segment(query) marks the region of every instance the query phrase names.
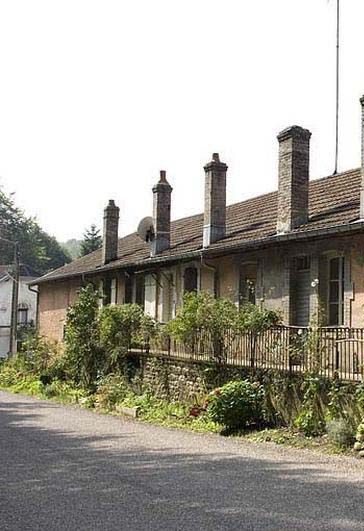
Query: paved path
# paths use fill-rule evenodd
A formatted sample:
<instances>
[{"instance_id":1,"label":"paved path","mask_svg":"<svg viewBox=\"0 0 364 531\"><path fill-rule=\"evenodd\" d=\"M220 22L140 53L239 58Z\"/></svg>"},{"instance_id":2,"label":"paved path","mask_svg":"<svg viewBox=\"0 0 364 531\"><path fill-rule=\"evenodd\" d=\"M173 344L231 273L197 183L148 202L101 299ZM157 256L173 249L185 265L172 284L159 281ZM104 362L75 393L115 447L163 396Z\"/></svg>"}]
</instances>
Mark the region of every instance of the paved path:
<instances>
[{"instance_id":1,"label":"paved path","mask_svg":"<svg viewBox=\"0 0 364 531\"><path fill-rule=\"evenodd\" d=\"M351 530L364 529L364 463L350 458L322 457L311 453L270 445L261 445L161 428L109 416L98 415L78 408L66 407L0 391L0 529L5 530L111 530L157 530L304 529Z\"/></svg>"}]
</instances>

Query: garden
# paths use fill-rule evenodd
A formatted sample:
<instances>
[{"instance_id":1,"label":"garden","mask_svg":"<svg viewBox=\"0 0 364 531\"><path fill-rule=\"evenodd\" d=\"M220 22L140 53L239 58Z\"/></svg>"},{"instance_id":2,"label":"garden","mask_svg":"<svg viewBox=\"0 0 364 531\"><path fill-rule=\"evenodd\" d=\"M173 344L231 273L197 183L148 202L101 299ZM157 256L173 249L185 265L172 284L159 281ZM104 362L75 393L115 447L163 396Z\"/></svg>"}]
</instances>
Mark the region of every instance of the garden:
<instances>
[{"instance_id":1,"label":"garden","mask_svg":"<svg viewBox=\"0 0 364 531\"><path fill-rule=\"evenodd\" d=\"M326 452L347 452L364 458L364 385L360 383L346 383L337 378L327 379L314 370L293 374L272 369L250 368L235 373L233 378L226 370L224 338L228 329L230 340L248 331L255 338L281 321L277 312L247 304L241 310L226 299L216 299L205 293L186 295L183 305L174 319L165 326L161 326L134 304L99 306L99 295L91 284L81 289L78 299L68 310L64 344L52 343L32 332L22 343L21 352L3 361L0 367L0 388L69 404L75 404L98 412L120 415L131 409L140 420L171 427L209 432L256 441L271 441L292 446L317 448ZM149 384L143 381L141 371L131 353L133 349L145 351L145 345L162 342L167 338L182 341L192 349L206 332L213 347L211 358L200 370L204 376L200 392L181 400L161 398ZM312 338L306 337L307 342L312 343Z\"/></svg>"}]
</instances>

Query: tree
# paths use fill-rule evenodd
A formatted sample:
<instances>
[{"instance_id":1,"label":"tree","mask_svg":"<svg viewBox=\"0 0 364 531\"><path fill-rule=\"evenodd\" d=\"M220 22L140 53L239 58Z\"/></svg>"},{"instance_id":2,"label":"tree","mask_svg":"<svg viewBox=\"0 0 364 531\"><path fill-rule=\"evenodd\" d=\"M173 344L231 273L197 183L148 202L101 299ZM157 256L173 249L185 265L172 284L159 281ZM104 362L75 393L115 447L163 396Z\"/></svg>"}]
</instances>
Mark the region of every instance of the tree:
<instances>
[{"instance_id":1,"label":"tree","mask_svg":"<svg viewBox=\"0 0 364 531\"><path fill-rule=\"evenodd\" d=\"M16 206L12 195L7 195L4 191L0 189L0 237L15 242L19 244L20 261L40 275L50 270L61 266L71 261L70 256L65 252L62 249L55 238L49 235L42 229L34 218L27 217L22 210ZM0 264L7 264L12 263L13 259L13 246L5 241L0 239Z\"/></svg>"},{"instance_id":2,"label":"tree","mask_svg":"<svg viewBox=\"0 0 364 531\"><path fill-rule=\"evenodd\" d=\"M81 288L78 298L75 302L68 310L65 331L65 344L66 366L72 378L83 387L87 389L91 388L95 381L99 370L103 364L102 355L99 345L99 326L98 322L99 308L99 294L91 283L85 287Z\"/></svg>"},{"instance_id":3,"label":"tree","mask_svg":"<svg viewBox=\"0 0 364 531\"><path fill-rule=\"evenodd\" d=\"M95 224L92 224L89 229L86 230L84 234L84 238L80 246L80 256L84 256L98 249L102 246L102 238L100 234L100 230L96 226Z\"/></svg>"}]
</instances>

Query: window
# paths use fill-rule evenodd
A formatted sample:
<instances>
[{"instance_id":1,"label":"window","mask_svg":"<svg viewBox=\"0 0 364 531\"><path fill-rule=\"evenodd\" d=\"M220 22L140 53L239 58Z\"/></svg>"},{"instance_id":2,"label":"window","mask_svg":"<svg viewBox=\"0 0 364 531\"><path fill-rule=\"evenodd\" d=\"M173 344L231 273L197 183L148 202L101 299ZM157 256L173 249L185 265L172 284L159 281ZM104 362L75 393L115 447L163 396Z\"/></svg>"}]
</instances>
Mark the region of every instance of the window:
<instances>
[{"instance_id":1,"label":"window","mask_svg":"<svg viewBox=\"0 0 364 531\"><path fill-rule=\"evenodd\" d=\"M310 270L310 256L306 255L304 256L302 256L296 257L296 270L299 271L306 271Z\"/></svg>"},{"instance_id":2,"label":"window","mask_svg":"<svg viewBox=\"0 0 364 531\"><path fill-rule=\"evenodd\" d=\"M257 273L257 268L256 264L244 264L242 268L240 276L239 295L239 302L240 306L241 306L247 303L256 304L256 295Z\"/></svg>"},{"instance_id":3,"label":"window","mask_svg":"<svg viewBox=\"0 0 364 531\"><path fill-rule=\"evenodd\" d=\"M133 299L133 277L129 275L125 277L125 296L124 301L127 305L128 304L132 303Z\"/></svg>"},{"instance_id":4,"label":"window","mask_svg":"<svg viewBox=\"0 0 364 531\"><path fill-rule=\"evenodd\" d=\"M18 324L21 325L27 325L28 323L28 315L29 311L27 307L25 306L23 306L18 308Z\"/></svg>"},{"instance_id":5,"label":"window","mask_svg":"<svg viewBox=\"0 0 364 531\"><path fill-rule=\"evenodd\" d=\"M114 305L117 304L117 279L115 278L111 280L110 293L110 304Z\"/></svg>"},{"instance_id":6,"label":"window","mask_svg":"<svg viewBox=\"0 0 364 531\"><path fill-rule=\"evenodd\" d=\"M198 272L196 267L187 267L184 272L184 291L185 293L194 292L196 293L198 288Z\"/></svg>"},{"instance_id":7,"label":"window","mask_svg":"<svg viewBox=\"0 0 364 531\"><path fill-rule=\"evenodd\" d=\"M137 275L135 278L135 303L139 305L144 309L145 303L145 277L142 275Z\"/></svg>"},{"instance_id":8,"label":"window","mask_svg":"<svg viewBox=\"0 0 364 531\"><path fill-rule=\"evenodd\" d=\"M344 257L336 257L329 260L329 282L328 305L328 319L329 325L344 325L344 280L345 266Z\"/></svg>"}]
</instances>

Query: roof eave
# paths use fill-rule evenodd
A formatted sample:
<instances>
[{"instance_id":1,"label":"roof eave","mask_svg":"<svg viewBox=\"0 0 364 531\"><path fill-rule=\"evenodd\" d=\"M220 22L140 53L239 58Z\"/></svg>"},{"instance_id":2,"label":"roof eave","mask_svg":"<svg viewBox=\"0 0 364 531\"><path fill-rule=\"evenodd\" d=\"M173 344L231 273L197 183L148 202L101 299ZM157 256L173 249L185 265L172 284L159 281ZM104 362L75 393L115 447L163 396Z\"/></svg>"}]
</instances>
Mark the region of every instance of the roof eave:
<instances>
[{"instance_id":1,"label":"roof eave","mask_svg":"<svg viewBox=\"0 0 364 531\"><path fill-rule=\"evenodd\" d=\"M81 272L56 276L48 278L46 275L29 283L30 286L80 277L92 276L96 274L117 269L121 270L136 269L140 267L147 268L157 265L189 260L203 255L213 257L246 250L250 250L260 248L266 245L296 241L314 239L324 236L339 235L347 233L358 233L364 231L364 220L357 220L356 222L318 229L307 230L300 232L292 232L281 234L276 234L249 242L241 242L234 245L228 245L219 249L209 248L204 248L177 255L156 257L128 263L122 265L110 263L106 266L102 266L86 272Z\"/></svg>"}]
</instances>

